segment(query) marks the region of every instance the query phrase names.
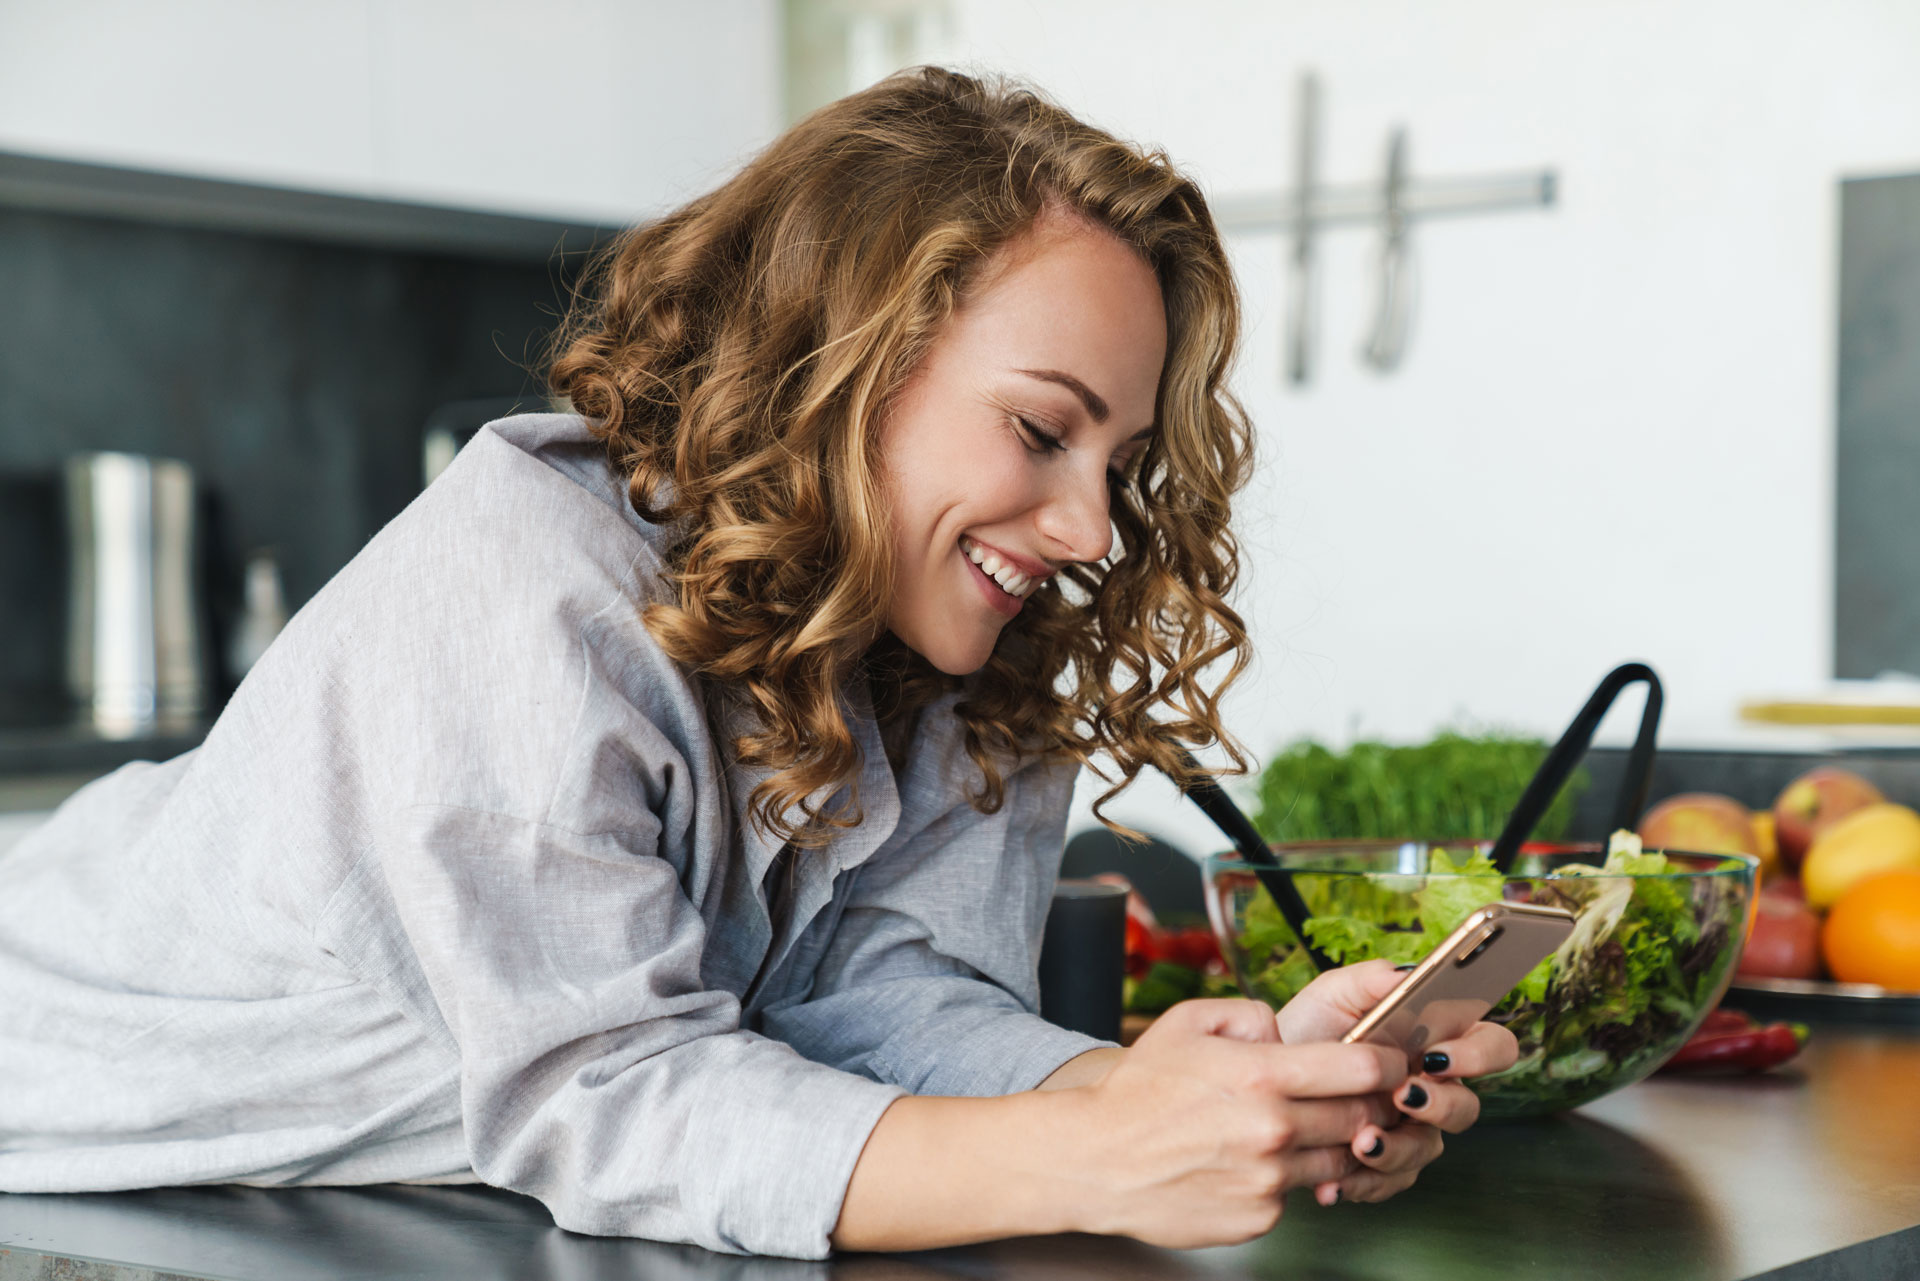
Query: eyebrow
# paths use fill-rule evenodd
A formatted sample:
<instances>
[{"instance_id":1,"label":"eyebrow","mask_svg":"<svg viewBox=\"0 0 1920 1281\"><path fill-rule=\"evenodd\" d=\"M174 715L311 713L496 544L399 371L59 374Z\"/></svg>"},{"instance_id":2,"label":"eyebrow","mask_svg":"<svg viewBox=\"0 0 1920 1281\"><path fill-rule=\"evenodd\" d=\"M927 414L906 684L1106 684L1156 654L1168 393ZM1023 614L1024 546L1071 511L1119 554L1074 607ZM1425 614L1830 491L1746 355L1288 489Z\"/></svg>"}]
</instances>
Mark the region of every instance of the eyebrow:
<instances>
[{"instance_id":1,"label":"eyebrow","mask_svg":"<svg viewBox=\"0 0 1920 1281\"><path fill-rule=\"evenodd\" d=\"M1094 422L1104 424L1110 416L1110 409L1106 401L1071 374L1062 371L1047 369L1017 369L1016 372L1035 379L1060 385L1075 393L1084 405Z\"/></svg>"}]
</instances>

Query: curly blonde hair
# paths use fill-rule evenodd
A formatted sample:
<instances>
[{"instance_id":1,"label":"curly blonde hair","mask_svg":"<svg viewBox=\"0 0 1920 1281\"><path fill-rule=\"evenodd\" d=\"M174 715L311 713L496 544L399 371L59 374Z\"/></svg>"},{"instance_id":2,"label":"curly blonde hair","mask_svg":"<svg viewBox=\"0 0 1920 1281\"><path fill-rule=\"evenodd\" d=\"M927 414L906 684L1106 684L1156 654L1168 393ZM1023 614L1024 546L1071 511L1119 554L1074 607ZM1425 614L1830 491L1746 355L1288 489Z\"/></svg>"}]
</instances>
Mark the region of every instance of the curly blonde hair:
<instances>
[{"instance_id":1,"label":"curly blonde hair","mask_svg":"<svg viewBox=\"0 0 1920 1281\"><path fill-rule=\"evenodd\" d=\"M1246 664L1246 629L1226 600L1239 571L1228 506L1252 465L1247 418L1225 387L1240 325L1238 300L1223 247L1201 192L1160 153L1142 153L1024 88L921 67L834 103L806 117L717 190L621 235L586 276L554 344L548 379L602 437L640 515L674 528L666 566L674 602L648 605L644 623L667 654L748 705L755 728L731 742L740 761L770 771L750 799L752 818L777 838L815 846L859 820L860 749L846 719L848 682L868 679L882 723L895 728L956 685L966 750L981 773L973 803L989 813L1003 802L1006 773L1033 752L1110 760L1104 805L1149 764L1183 779L1181 744L1222 746L1237 772L1247 759L1219 722L1219 697ZM1111 496L1120 552L1103 563L1069 566L1032 594L981 671L947 678L886 635L894 550L878 445L886 411L989 261L1054 208L1110 231L1154 268L1164 299L1169 340L1151 443Z\"/></svg>"}]
</instances>

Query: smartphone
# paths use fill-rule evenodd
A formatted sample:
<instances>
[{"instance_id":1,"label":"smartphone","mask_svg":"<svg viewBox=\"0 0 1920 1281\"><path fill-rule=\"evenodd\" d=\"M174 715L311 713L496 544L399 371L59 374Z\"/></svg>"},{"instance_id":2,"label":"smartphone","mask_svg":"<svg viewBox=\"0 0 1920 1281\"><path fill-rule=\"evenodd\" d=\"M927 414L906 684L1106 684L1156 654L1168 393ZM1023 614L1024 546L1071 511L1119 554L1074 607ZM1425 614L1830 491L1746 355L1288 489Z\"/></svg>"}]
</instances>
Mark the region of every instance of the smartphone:
<instances>
[{"instance_id":1,"label":"smartphone","mask_svg":"<svg viewBox=\"0 0 1920 1281\"><path fill-rule=\"evenodd\" d=\"M1575 915L1563 909L1525 904L1497 903L1478 909L1421 961L1341 1039L1348 1044L1366 1041L1403 1048L1415 1069L1428 1046L1461 1036L1506 996L1541 960L1555 951L1574 929Z\"/></svg>"}]
</instances>

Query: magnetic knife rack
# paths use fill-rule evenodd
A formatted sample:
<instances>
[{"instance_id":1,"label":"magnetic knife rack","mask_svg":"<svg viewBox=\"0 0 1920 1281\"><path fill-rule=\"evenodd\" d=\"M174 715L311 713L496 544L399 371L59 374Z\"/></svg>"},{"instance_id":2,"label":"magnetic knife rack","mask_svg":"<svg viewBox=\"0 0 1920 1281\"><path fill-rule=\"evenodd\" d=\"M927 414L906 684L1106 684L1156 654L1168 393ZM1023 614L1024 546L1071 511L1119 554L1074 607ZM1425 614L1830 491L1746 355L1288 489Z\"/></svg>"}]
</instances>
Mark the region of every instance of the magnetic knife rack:
<instances>
[{"instance_id":1,"label":"magnetic knife rack","mask_svg":"<svg viewBox=\"0 0 1920 1281\"><path fill-rule=\"evenodd\" d=\"M1290 190L1220 196L1211 203L1216 222L1223 232L1290 232L1292 246L1288 269L1286 359L1288 381L1302 385L1310 379L1315 347L1313 317L1316 239L1323 229L1354 225L1379 226L1383 231L1374 322L1362 353L1368 364L1385 373L1397 367L1404 354L1411 325L1412 287L1409 233L1413 221L1554 206L1558 197L1558 176L1551 169L1519 174L1419 180L1409 178L1406 128L1398 126L1390 136L1386 174L1380 183L1325 186L1319 182L1320 87L1314 73L1300 76L1294 183Z\"/></svg>"}]
</instances>

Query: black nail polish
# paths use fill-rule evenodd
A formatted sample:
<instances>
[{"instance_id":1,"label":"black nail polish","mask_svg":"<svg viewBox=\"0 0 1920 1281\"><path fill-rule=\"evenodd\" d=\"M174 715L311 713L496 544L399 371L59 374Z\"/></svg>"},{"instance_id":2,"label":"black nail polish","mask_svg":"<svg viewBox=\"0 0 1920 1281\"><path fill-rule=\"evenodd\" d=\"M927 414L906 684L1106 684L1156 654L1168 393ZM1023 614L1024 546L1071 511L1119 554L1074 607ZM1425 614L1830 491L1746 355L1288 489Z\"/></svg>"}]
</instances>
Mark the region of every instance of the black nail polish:
<instances>
[{"instance_id":1,"label":"black nail polish","mask_svg":"<svg viewBox=\"0 0 1920 1281\"><path fill-rule=\"evenodd\" d=\"M1340 1189L1336 1187L1330 1205L1337 1205L1341 1199L1341 1193Z\"/></svg>"},{"instance_id":2,"label":"black nail polish","mask_svg":"<svg viewBox=\"0 0 1920 1281\"><path fill-rule=\"evenodd\" d=\"M1428 1095L1424 1088L1416 1083L1407 1087L1404 1097L1404 1107L1408 1109L1418 1109L1424 1107L1428 1101Z\"/></svg>"},{"instance_id":3,"label":"black nail polish","mask_svg":"<svg viewBox=\"0 0 1920 1281\"><path fill-rule=\"evenodd\" d=\"M1423 1059L1423 1070L1430 1075L1438 1075L1446 1072L1450 1065L1450 1057L1444 1052L1436 1051L1426 1053Z\"/></svg>"},{"instance_id":4,"label":"black nail polish","mask_svg":"<svg viewBox=\"0 0 1920 1281\"><path fill-rule=\"evenodd\" d=\"M1384 1151L1384 1141L1383 1137L1377 1135L1373 1143L1366 1152L1365 1155L1370 1158L1378 1158Z\"/></svg>"},{"instance_id":5,"label":"black nail polish","mask_svg":"<svg viewBox=\"0 0 1920 1281\"><path fill-rule=\"evenodd\" d=\"M1411 972L1417 968L1417 963L1406 963L1394 966L1396 972Z\"/></svg>"}]
</instances>

